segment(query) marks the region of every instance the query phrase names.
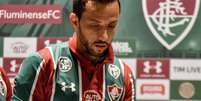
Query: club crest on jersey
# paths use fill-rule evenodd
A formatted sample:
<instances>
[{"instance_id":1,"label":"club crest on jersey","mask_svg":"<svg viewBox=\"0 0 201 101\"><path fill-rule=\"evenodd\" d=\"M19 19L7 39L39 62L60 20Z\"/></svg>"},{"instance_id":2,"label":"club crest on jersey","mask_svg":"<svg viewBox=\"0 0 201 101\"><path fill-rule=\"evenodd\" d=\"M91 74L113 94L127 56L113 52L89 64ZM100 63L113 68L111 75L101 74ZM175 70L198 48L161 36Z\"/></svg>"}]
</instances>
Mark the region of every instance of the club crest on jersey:
<instances>
[{"instance_id":1,"label":"club crest on jersey","mask_svg":"<svg viewBox=\"0 0 201 101\"><path fill-rule=\"evenodd\" d=\"M6 89L6 85L1 75L1 72L0 75L0 95L5 96L6 96L7 90Z\"/></svg>"},{"instance_id":2,"label":"club crest on jersey","mask_svg":"<svg viewBox=\"0 0 201 101\"><path fill-rule=\"evenodd\" d=\"M120 75L120 70L116 65L110 64L109 63L108 70L109 74L114 78L117 79Z\"/></svg>"},{"instance_id":3,"label":"club crest on jersey","mask_svg":"<svg viewBox=\"0 0 201 101\"><path fill-rule=\"evenodd\" d=\"M84 101L101 101L101 97L97 91L93 90L88 90L84 92Z\"/></svg>"},{"instance_id":4,"label":"club crest on jersey","mask_svg":"<svg viewBox=\"0 0 201 101\"><path fill-rule=\"evenodd\" d=\"M61 72L69 72L67 71L71 70L72 66L72 61L67 57L60 57L58 63L59 68Z\"/></svg>"},{"instance_id":5,"label":"club crest on jersey","mask_svg":"<svg viewBox=\"0 0 201 101\"><path fill-rule=\"evenodd\" d=\"M166 49L171 50L174 48L188 35L194 24L198 14L200 4L200 0L142 0L143 10L144 16L147 24L151 32L154 36Z\"/></svg>"},{"instance_id":6,"label":"club crest on jersey","mask_svg":"<svg viewBox=\"0 0 201 101\"><path fill-rule=\"evenodd\" d=\"M123 88L117 86L117 84L115 84L107 86L107 90L110 100L111 101L119 101L123 92Z\"/></svg>"}]
</instances>

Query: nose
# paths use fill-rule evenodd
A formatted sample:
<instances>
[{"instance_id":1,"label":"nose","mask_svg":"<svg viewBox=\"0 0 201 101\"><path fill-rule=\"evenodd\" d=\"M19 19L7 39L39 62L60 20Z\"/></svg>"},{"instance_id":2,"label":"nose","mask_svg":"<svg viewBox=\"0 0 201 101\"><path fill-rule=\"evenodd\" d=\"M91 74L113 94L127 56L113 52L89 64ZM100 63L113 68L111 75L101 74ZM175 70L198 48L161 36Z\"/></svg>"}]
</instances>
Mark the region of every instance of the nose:
<instances>
[{"instance_id":1,"label":"nose","mask_svg":"<svg viewBox=\"0 0 201 101\"><path fill-rule=\"evenodd\" d=\"M109 35L107 29L104 29L102 33L100 33L99 38L102 40L106 41L109 37Z\"/></svg>"}]
</instances>

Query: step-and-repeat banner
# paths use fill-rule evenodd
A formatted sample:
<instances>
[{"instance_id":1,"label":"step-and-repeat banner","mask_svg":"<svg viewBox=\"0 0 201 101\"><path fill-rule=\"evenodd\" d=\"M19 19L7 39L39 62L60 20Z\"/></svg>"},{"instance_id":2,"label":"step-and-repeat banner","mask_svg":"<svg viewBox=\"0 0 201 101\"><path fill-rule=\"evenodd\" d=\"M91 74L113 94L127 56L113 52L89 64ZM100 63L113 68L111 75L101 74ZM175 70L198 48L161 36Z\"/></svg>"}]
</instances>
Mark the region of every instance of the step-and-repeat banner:
<instances>
[{"instance_id":1,"label":"step-and-repeat banner","mask_svg":"<svg viewBox=\"0 0 201 101\"><path fill-rule=\"evenodd\" d=\"M201 101L201 24L201 0L121 0L122 7L116 36L112 44L116 55L122 59L133 68L132 69L135 76L136 92L136 97L137 101ZM53 43L58 43L67 41L70 36L72 36L73 30L68 20L68 16L72 9L72 0L0 0L0 66L6 70L11 81L12 82L19 70L21 62L31 53L39 50Z\"/></svg>"},{"instance_id":2,"label":"step-and-repeat banner","mask_svg":"<svg viewBox=\"0 0 201 101\"><path fill-rule=\"evenodd\" d=\"M197 101L201 101L201 59L174 58L145 58L147 57L141 58L134 57L134 49L133 40L129 40L115 39L112 44L115 51L115 54L123 60L132 67L136 82L136 99L140 101L140 100L145 101L143 100L150 101L148 100L161 101L166 101L175 99L179 99L183 101L188 101L189 99ZM24 58L26 58L28 55L49 45L48 44L65 42L69 39L62 37L58 38L48 37L19 37L4 37L0 44L3 46L1 52L2 56L0 62L0 66L3 66L11 80L12 83L15 76L16 76L20 68L20 65Z\"/></svg>"}]
</instances>

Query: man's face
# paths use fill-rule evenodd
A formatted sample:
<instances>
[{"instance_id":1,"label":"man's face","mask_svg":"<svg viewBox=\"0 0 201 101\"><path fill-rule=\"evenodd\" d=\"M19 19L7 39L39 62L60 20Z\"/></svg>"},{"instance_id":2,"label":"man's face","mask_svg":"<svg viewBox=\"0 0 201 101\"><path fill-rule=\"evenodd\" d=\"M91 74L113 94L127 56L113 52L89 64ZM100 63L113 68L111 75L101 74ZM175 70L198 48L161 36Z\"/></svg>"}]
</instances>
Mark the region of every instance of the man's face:
<instances>
[{"instance_id":1,"label":"man's face","mask_svg":"<svg viewBox=\"0 0 201 101\"><path fill-rule=\"evenodd\" d=\"M78 42L80 42L80 45L83 45L85 51L88 52L89 55L96 56L101 56L111 43L115 33L115 29L117 24L117 22L119 15L119 6L117 1L114 2L109 4L105 4L97 3L93 1L89 1L86 3L86 7L84 12L83 13L79 22L77 34L78 34Z\"/></svg>"}]
</instances>

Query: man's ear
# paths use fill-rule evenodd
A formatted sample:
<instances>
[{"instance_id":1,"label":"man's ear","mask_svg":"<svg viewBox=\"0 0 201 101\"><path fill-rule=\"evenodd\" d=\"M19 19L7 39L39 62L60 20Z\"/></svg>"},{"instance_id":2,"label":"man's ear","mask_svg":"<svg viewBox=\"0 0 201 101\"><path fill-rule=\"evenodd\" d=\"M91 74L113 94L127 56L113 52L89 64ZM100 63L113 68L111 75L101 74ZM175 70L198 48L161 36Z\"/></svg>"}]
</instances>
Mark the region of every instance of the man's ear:
<instances>
[{"instance_id":1,"label":"man's ear","mask_svg":"<svg viewBox=\"0 0 201 101\"><path fill-rule=\"evenodd\" d=\"M77 31L77 30L79 26L79 20L76 14L72 12L71 14L70 12L69 19L75 31Z\"/></svg>"}]
</instances>

